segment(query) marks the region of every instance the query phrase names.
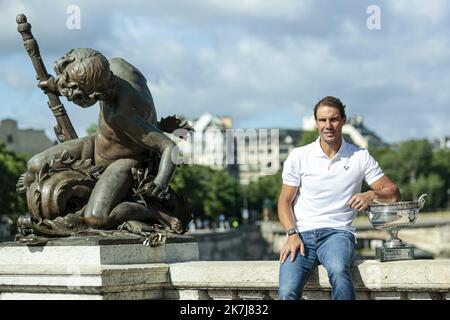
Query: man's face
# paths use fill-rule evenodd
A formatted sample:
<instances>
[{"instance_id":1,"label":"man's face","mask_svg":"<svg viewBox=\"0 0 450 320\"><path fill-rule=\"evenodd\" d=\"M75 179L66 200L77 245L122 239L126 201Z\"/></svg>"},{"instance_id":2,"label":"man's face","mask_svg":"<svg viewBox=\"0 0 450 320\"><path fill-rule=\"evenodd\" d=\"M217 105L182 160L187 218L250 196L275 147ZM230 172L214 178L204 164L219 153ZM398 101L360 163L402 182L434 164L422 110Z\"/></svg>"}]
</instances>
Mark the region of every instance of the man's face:
<instances>
[{"instance_id":1,"label":"man's face","mask_svg":"<svg viewBox=\"0 0 450 320\"><path fill-rule=\"evenodd\" d=\"M320 136L323 141L329 144L341 141L342 137L342 128L345 123L346 119L342 117L338 109L339 108L331 107L326 105L322 105L318 107L316 115L316 125Z\"/></svg>"}]
</instances>

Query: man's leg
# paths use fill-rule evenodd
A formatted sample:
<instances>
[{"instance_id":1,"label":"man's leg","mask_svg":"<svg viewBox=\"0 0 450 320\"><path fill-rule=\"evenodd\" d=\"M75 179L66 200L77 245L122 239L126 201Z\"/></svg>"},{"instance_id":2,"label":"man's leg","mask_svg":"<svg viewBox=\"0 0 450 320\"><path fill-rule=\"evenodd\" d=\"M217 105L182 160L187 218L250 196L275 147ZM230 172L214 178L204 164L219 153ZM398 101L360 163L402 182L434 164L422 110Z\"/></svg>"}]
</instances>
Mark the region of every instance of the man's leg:
<instances>
[{"instance_id":1,"label":"man's leg","mask_svg":"<svg viewBox=\"0 0 450 320\"><path fill-rule=\"evenodd\" d=\"M304 286L312 270L317 264L316 248L312 238L312 231L302 232L301 237L305 246L305 256L303 256L298 252L295 260L291 262L291 258L289 255L284 263L280 265L279 276L279 300L296 300L301 299Z\"/></svg>"},{"instance_id":2,"label":"man's leg","mask_svg":"<svg viewBox=\"0 0 450 320\"><path fill-rule=\"evenodd\" d=\"M353 234L347 231L330 229L322 229L322 234L318 235L317 250L318 259L328 272L329 280L332 286L332 296L333 300L355 300L355 293L351 273L351 266L354 258L355 250L355 240Z\"/></svg>"}]
</instances>

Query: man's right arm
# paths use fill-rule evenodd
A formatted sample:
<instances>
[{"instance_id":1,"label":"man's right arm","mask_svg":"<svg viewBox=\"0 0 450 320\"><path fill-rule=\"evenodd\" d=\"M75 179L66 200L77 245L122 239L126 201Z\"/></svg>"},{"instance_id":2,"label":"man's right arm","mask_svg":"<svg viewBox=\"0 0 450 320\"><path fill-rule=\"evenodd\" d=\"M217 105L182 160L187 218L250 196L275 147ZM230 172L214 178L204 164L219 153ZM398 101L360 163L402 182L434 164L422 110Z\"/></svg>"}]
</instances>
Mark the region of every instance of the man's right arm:
<instances>
[{"instance_id":1,"label":"man's right arm","mask_svg":"<svg viewBox=\"0 0 450 320\"><path fill-rule=\"evenodd\" d=\"M283 183L282 188L278 202L278 214L280 222L284 228L286 232L290 229L296 227L292 205L295 198L298 192L299 187L290 186ZM285 244L282 248L280 254L280 263L284 263L284 262L289 255L291 256L291 262L295 260L298 250L303 257L305 255L303 242L301 240L299 234L294 234L288 237Z\"/></svg>"}]
</instances>

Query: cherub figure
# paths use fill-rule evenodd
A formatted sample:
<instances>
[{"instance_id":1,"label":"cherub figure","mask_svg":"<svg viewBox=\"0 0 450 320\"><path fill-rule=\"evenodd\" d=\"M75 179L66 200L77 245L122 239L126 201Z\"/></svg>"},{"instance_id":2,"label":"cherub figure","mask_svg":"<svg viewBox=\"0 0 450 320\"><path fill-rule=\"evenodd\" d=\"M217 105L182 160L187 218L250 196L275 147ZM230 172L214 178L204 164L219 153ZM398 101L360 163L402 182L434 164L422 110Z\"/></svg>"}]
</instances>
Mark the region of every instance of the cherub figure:
<instances>
[{"instance_id":1,"label":"cherub figure","mask_svg":"<svg viewBox=\"0 0 450 320\"><path fill-rule=\"evenodd\" d=\"M23 189L29 188L37 178L43 166L64 154L68 154L70 158L82 160L91 159L93 165L104 168L93 188L83 212L84 224L96 228L113 228L127 221L134 220L155 220L176 232L183 232L183 225L181 221L164 211L157 201L165 201L169 196L169 185L177 167L173 157L177 155L176 144L157 127L157 118L153 100L145 78L139 70L122 58L114 58L108 61L101 53L92 49L83 48L70 50L55 65L56 76L38 84L43 89L64 96L82 108L92 107L98 100L100 104L98 127L95 135L68 141L55 146L33 157L28 164L28 172L20 179ZM149 203L145 205L128 200L134 180L133 173L146 167L148 158L152 153L160 156L159 165L152 180L145 184L145 196L156 199L155 204Z\"/></svg>"}]
</instances>

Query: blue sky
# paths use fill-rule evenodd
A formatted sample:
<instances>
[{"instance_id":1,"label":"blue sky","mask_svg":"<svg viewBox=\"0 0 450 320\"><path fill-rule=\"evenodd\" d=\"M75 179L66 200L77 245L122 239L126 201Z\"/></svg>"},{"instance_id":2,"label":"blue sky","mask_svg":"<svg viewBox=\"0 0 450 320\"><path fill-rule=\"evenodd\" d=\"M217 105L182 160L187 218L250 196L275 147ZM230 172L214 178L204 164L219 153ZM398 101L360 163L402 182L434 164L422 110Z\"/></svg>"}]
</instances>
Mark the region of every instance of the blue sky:
<instances>
[{"instance_id":1,"label":"blue sky","mask_svg":"<svg viewBox=\"0 0 450 320\"><path fill-rule=\"evenodd\" d=\"M406 0L386 1L266 0L104 1L12 1L0 0L0 93L2 100L0 119L10 117L19 119L19 126L45 129L51 138L54 121L46 103L46 98L36 86L35 73L16 30L15 15L25 12L31 24L49 73L53 73L53 62L71 48L90 47L100 51L109 58L121 56L140 69L147 78L159 117L175 114L196 117L205 112L233 116L235 128L301 128L303 117L312 114L313 104L326 95L338 95L347 106L347 115L364 115L366 126L390 143L410 139L450 136L450 3L445 0ZM80 137L90 124L96 122L98 107L82 109L61 98ZM371 4L380 8L380 29L370 30L366 24L372 13L365 12ZM80 10L80 29L69 29L66 24L71 15L66 9L75 4Z\"/></svg>"}]
</instances>

